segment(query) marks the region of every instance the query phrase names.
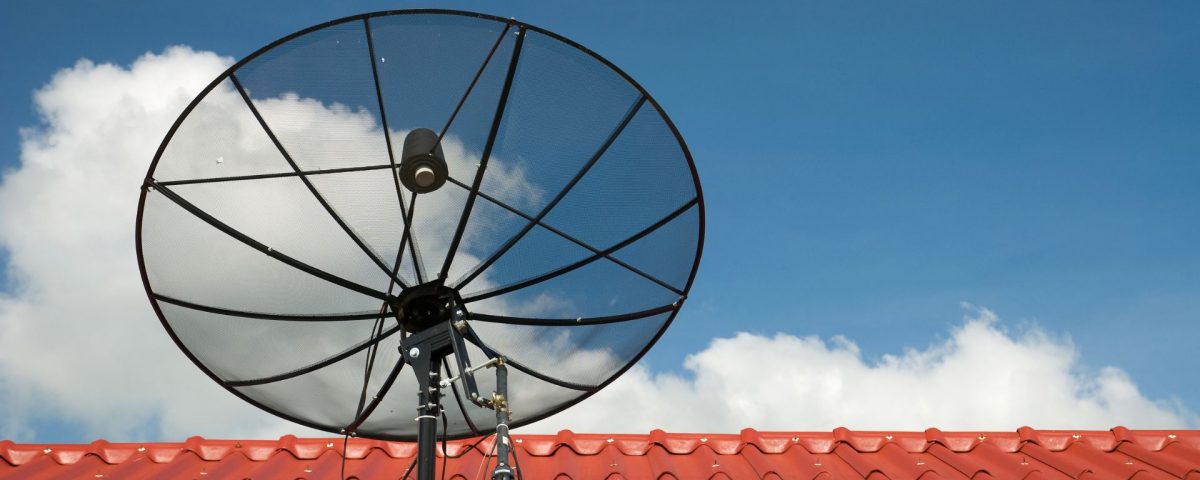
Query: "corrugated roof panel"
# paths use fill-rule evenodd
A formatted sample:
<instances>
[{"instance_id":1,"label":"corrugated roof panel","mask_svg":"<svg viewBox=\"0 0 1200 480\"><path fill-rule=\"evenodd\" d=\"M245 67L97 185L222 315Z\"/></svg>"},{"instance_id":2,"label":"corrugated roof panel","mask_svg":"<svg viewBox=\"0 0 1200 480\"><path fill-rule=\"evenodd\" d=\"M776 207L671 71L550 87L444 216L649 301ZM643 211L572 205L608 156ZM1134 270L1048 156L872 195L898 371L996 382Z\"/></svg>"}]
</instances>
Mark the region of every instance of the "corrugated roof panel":
<instances>
[{"instance_id":1,"label":"corrugated roof panel","mask_svg":"<svg viewBox=\"0 0 1200 480\"><path fill-rule=\"evenodd\" d=\"M857 432L842 428L829 432L758 432L749 428L737 434L674 434L657 430L644 435L596 435L564 431L554 435L516 435L513 445L525 478L590 479L874 479L903 480L1078 479L1200 480L1200 431L1135 431L1119 427L1109 431L1054 431L1023 428L1015 432L943 432L934 428L921 432ZM339 478L345 454L347 478L400 478L412 463L416 450L414 444L352 439L343 451L342 439L301 439L289 435L276 440L215 440L193 437L181 443L111 443L101 440L85 445L18 444L0 440L0 480L96 478L141 479L159 478L306 479ZM491 439L448 442L447 478L477 480L493 461Z\"/></svg>"}]
</instances>

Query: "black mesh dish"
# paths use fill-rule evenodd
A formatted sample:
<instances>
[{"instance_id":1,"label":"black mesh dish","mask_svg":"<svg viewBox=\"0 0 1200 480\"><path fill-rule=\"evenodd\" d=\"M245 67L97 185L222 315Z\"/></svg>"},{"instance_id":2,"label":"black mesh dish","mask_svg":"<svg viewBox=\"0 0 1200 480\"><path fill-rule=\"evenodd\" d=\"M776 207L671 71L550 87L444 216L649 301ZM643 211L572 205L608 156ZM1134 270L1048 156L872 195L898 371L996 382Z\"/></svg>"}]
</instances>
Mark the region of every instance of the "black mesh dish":
<instances>
[{"instance_id":1,"label":"black mesh dish","mask_svg":"<svg viewBox=\"0 0 1200 480\"><path fill-rule=\"evenodd\" d=\"M531 423L569 407L609 384L643 356L675 318L693 282L703 245L704 207L695 166L681 137L664 112L642 87L606 60L570 40L514 20L457 11L413 10L372 13L333 21L292 34L252 54L215 79L184 111L162 142L144 181L137 220L137 256L150 302L173 340L205 373L239 397L280 417L336 434L356 423L355 435L390 440L415 440L416 382L397 349L407 334L389 305L409 287L438 280L458 293L468 327L467 354L478 365L490 351L507 359L512 427ZM448 174L445 184L428 194L407 190L398 175L405 135L423 127L437 133ZM461 384L443 391L450 439L488 434L495 429L495 414L462 400ZM496 382L488 369L476 374L481 393L490 393ZM457 372L452 354L440 368L447 377Z\"/></svg>"}]
</instances>

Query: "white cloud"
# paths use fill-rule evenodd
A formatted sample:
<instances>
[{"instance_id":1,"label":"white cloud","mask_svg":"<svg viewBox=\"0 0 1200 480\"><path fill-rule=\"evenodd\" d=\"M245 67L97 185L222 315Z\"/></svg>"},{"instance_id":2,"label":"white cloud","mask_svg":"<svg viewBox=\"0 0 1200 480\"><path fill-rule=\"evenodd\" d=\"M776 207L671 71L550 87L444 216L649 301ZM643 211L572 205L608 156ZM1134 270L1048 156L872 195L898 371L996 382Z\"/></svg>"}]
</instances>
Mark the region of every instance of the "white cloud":
<instances>
[{"instance_id":1,"label":"white cloud","mask_svg":"<svg viewBox=\"0 0 1200 480\"><path fill-rule=\"evenodd\" d=\"M921 430L933 426L944 429L1012 431L1019 427L1107 429L1117 425L1139 428L1196 427L1200 418L1173 400L1151 400L1141 393L1131 378L1118 368L1108 367L1087 372L1079 362L1079 352L1067 341L1055 339L1036 327L1012 334L1002 329L993 311L971 307L971 315L942 343L868 362L854 342L839 336L829 340L780 334L768 337L746 333L714 340L707 349L689 356L684 364L691 375L657 374L637 366L600 393L564 413L529 427L524 431L555 431L563 427L578 431L642 432L655 428L678 431L737 431L748 426L764 430L829 430L843 425L852 429Z\"/></svg>"},{"instance_id":2,"label":"white cloud","mask_svg":"<svg viewBox=\"0 0 1200 480\"><path fill-rule=\"evenodd\" d=\"M15 291L0 296L0 401L7 406L0 415L0 429L17 439L33 437L39 420L52 419L56 424L83 424L85 435L114 438L181 438L189 435L236 436L277 435L295 428L238 400L213 383L180 354L164 334L146 300L133 251L133 228L140 179L171 122L200 89L229 65L231 59L178 47L139 58L130 68L84 61L58 73L34 98L44 125L22 131L21 167L4 175L0 193L0 242L10 252L9 273L16 282Z\"/></svg>"},{"instance_id":3,"label":"white cloud","mask_svg":"<svg viewBox=\"0 0 1200 480\"><path fill-rule=\"evenodd\" d=\"M145 298L132 248L138 186L157 145L183 107L232 60L182 47L143 56L128 68L84 61L56 75L35 97L44 125L23 131L21 166L5 174L0 190L0 244L10 252L9 275L17 282L15 291L0 294L0 426L5 437L35 439L44 420L83 426L83 435L122 440L143 437L175 439L193 435L228 437L276 436L286 432L314 434L251 407L219 388L182 356L163 333ZM715 341L686 361L694 379L635 368L594 398L529 430L645 431L649 429L732 431L748 426L767 429L826 429L841 425L857 428L1014 428L1019 425L1107 427L1119 423L1137 427L1197 424L1195 415L1174 404L1147 399L1120 369L1081 372L1074 347L1035 330L1013 336L999 329L992 314L982 309L942 344L868 362L850 340L746 335ZM240 134L254 131L252 122L235 129L219 122L196 127L227 139L235 149L215 155L201 148L215 141L202 135L179 145L176 178L234 170L275 154L267 143ZM344 123L364 136L378 128L364 112L293 97L293 112ZM527 184L520 167L492 159L498 190L505 199L518 204L545 194ZM435 200L416 222L428 258L444 256L437 240L451 234ZM489 303L496 313L533 313L564 308L563 300L542 296L523 304ZM478 154L453 141L444 145L452 170L470 172ZM212 113L219 118L241 104L233 91L220 89L213 92ZM454 264L453 278L489 252L473 250L469 234ZM593 357L574 356L563 370L613 364L610 353L600 348ZM361 279L378 273L371 265L328 258L327 263L353 269L346 275ZM366 240L380 251L394 250L395 234L383 231ZM223 218L247 223L264 220L258 212L233 209ZM287 95L264 102L264 110L287 107ZM194 295L220 285L185 284ZM542 362L558 361L562 352L547 348ZM264 222L256 232L268 236L275 228ZM273 219L295 228L295 218L282 216ZM472 285L491 286L483 275ZM320 260L320 250L305 255Z\"/></svg>"}]
</instances>

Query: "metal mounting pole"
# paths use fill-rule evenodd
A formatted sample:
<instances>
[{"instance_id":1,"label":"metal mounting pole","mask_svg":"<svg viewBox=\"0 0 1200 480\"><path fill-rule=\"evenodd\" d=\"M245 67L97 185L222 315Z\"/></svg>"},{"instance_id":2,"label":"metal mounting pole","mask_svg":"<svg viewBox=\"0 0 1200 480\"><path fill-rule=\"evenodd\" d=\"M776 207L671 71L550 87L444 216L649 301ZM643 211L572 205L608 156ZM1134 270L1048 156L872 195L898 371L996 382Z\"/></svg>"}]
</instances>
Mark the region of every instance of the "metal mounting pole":
<instances>
[{"instance_id":1,"label":"metal mounting pole","mask_svg":"<svg viewBox=\"0 0 1200 480\"><path fill-rule=\"evenodd\" d=\"M493 399L493 404L496 414L497 465L492 474L492 480L511 480L515 477L513 471L508 463L511 447L507 424L509 413L507 399L507 371L504 361L499 361L496 366L496 380L497 392Z\"/></svg>"},{"instance_id":2,"label":"metal mounting pole","mask_svg":"<svg viewBox=\"0 0 1200 480\"><path fill-rule=\"evenodd\" d=\"M452 351L450 327L448 323L442 325L428 328L402 340L401 350L407 363L411 366L419 385L417 410L418 438L417 480L434 480L436 471L437 418L441 413L440 375L437 366L441 365L443 358Z\"/></svg>"},{"instance_id":3,"label":"metal mounting pole","mask_svg":"<svg viewBox=\"0 0 1200 480\"><path fill-rule=\"evenodd\" d=\"M418 455L417 474L418 480L434 480L436 467L437 419L441 412L439 382L439 372L435 369L430 369L427 364L425 375L428 379L428 386L422 386L418 396ZM428 364L438 365L441 361L439 357L436 361L429 361ZM424 373L418 371L418 376Z\"/></svg>"}]
</instances>

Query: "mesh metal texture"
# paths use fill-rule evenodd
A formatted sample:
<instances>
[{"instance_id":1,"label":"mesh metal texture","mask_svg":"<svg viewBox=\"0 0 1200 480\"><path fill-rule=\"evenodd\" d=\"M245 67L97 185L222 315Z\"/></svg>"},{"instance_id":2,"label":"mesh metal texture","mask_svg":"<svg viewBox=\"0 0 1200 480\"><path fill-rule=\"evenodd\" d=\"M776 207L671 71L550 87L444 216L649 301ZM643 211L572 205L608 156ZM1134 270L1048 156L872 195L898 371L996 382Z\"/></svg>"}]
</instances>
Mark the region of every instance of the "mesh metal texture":
<instances>
[{"instance_id":1,"label":"mesh metal texture","mask_svg":"<svg viewBox=\"0 0 1200 480\"><path fill-rule=\"evenodd\" d=\"M356 435L379 439L414 440L417 383L397 349L405 333L388 305L407 288L439 279L461 297L470 334L467 353L477 365L493 351L508 360L512 427L534 422L588 397L633 365L669 326L686 297L699 262L704 226L703 202L693 162L674 126L646 91L605 59L562 37L516 21L462 12L422 10L382 12L336 20L283 38L234 65L205 89L175 122L147 173L138 214L138 256L147 292L165 328L185 354L216 381L248 402L298 423L335 433L357 423ZM449 172L448 182L433 192L417 194L404 188L397 175L405 135L419 127L437 131ZM458 384L443 393L451 439L491 433L495 427L494 413L464 401ZM483 395L495 388L495 378L485 369L476 375ZM457 374L453 355L442 365L446 376ZM364 409L364 402L378 398L375 409Z\"/></svg>"}]
</instances>

